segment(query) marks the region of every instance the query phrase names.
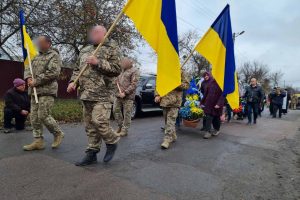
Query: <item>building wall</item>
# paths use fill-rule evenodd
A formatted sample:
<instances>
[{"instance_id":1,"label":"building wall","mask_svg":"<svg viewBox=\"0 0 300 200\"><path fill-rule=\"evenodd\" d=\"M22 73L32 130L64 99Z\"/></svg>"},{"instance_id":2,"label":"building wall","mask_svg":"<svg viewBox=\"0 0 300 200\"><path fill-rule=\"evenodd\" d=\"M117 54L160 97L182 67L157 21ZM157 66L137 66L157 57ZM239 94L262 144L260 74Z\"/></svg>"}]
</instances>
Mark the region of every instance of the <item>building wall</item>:
<instances>
[{"instance_id":1,"label":"building wall","mask_svg":"<svg viewBox=\"0 0 300 200\"><path fill-rule=\"evenodd\" d=\"M12 83L15 78L23 78L24 71L24 67L22 62L11 61L7 60L1 60L0 58L0 99L1 97L2 99L6 92L9 88L13 87L13 83ZM76 94L69 95L66 91L67 86L71 75L72 75L72 69L63 68L61 72L60 78L58 82L59 86L58 93L58 98L66 99L75 98L76 98Z\"/></svg>"},{"instance_id":2,"label":"building wall","mask_svg":"<svg viewBox=\"0 0 300 200\"><path fill-rule=\"evenodd\" d=\"M24 63L14 61L4 60L0 60L0 97L1 99L9 88L13 87L13 83L12 83L15 78L23 78L24 69L23 64Z\"/></svg>"}]
</instances>

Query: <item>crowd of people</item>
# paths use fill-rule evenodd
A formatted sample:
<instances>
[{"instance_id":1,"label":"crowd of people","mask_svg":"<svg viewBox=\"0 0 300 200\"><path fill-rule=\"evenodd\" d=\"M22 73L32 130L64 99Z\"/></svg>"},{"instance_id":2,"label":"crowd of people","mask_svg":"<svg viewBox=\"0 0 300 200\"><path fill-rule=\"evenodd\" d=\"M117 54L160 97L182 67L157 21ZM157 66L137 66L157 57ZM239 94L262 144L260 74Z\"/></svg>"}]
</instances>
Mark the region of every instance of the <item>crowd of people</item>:
<instances>
[{"instance_id":1,"label":"crowd of people","mask_svg":"<svg viewBox=\"0 0 300 200\"><path fill-rule=\"evenodd\" d=\"M128 135L131 122L131 112L140 75L138 70L134 65L133 60L127 57L122 57L118 45L112 40L104 41L106 30L103 26L95 26L89 32L89 37L91 44L82 49L80 53L67 89L67 93L78 92L78 97L82 102L83 116L88 142L84 158L77 162L76 166L86 166L97 162L97 155L100 150L103 141L106 146L106 153L102 161L109 162L113 158L120 138ZM57 81L62 64L61 58L57 50L52 47L51 37L43 35L38 38L37 42L39 53L32 61L32 72L26 71L24 80L18 78L14 80L12 89L8 90L5 96L4 123L5 133L10 132L13 127L11 119L15 118L15 129L20 130L25 129L25 122L30 112L30 118L33 135L33 142L23 147L25 151L41 150L45 148L43 132L44 125L54 137L52 148L59 148L65 135L56 121L51 115L51 109L54 104L54 100L57 95L58 85ZM201 131L205 132L203 137L207 139L220 134L222 116L226 113L228 122L232 119L232 110L216 81L209 72L204 72L199 90L202 96L200 105L205 114ZM184 91L188 89L190 82L184 72L181 73L182 84L166 95L162 97L156 92L154 102L161 104L163 111L165 123L163 140L160 147L167 150L177 138L175 125L180 123L179 109L184 99ZM261 87L257 83L256 79L252 78L250 84L246 89L245 93L241 95L245 102L245 108L248 118L248 125L256 124L266 97ZM274 118L287 112L289 100L287 92L277 87L267 96L270 106L271 113ZM117 131L113 130L110 123L112 105L117 127ZM76 79L85 65L90 65L79 78L78 83ZM297 99L291 97L292 109L296 109ZM96 55L92 54L100 43L104 43ZM38 103L34 97L34 89L37 93ZM26 90L26 83L29 89L29 96Z\"/></svg>"},{"instance_id":2,"label":"crowd of people","mask_svg":"<svg viewBox=\"0 0 300 200\"><path fill-rule=\"evenodd\" d=\"M266 104L269 108L270 115L274 118L280 118L288 113L288 109L297 110L298 98L295 94L292 95L285 89L278 87L274 87L270 93L266 95L261 86L258 85L256 78L252 78L249 86L245 88L245 93L241 97L241 102L245 102L243 111L243 115L247 115L248 119L248 125L255 124L257 123L257 119L261 114ZM226 109L227 121L231 121L232 110L228 104L226 104Z\"/></svg>"}]
</instances>

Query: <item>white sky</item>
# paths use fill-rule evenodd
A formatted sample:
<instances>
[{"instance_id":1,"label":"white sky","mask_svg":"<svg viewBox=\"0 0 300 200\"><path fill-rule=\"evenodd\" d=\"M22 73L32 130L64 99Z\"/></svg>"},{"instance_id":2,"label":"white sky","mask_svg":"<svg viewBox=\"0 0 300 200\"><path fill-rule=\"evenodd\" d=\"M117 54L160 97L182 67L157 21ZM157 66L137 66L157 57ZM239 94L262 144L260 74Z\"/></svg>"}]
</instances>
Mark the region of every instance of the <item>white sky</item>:
<instances>
[{"instance_id":1,"label":"white sky","mask_svg":"<svg viewBox=\"0 0 300 200\"><path fill-rule=\"evenodd\" d=\"M237 66L246 61L251 61L256 60L268 65L272 71L280 70L285 74L281 84L285 79L286 84L300 87L300 0L275 0L271 1L261 0L199 0L176 0L177 6L178 29L179 35L191 30L197 30L200 34L204 34L228 2L231 7L231 15L233 32L245 31L244 34L237 38L235 46L235 53ZM141 56L141 60L143 71L152 72L156 72L156 60L148 54L152 51L145 45L140 49Z\"/></svg>"}]
</instances>

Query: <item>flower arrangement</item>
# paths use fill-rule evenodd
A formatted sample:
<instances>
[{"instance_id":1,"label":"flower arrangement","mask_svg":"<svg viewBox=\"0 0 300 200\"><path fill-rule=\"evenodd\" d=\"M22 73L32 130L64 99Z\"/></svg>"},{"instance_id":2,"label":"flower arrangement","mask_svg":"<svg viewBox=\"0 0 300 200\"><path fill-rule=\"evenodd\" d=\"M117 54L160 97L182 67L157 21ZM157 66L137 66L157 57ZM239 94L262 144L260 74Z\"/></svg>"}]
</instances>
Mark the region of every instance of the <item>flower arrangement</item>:
<instances>
[{"instance_id":1,"label":"flower arrangement","mask_svg":"<svg viewBox=\"0 0 300 200\"><path fill-rule=\"evenodd\" d=\"M241 113L243 110L243 106L240 104L239 108L233 109L233 113L238 114L236 113Z\"/></svg>"},{"instance_id":2,"label":"flower arrangement","mask_svg":"<svg viewBox=\"0 0 300 200\"><path fill-rule=\"evenodd\" d=\"M245 107L246 102L242 99L244 98L240 98L240 103L239 108L233 109L233 113L236 114L240 113L244 113Z\"/></svg>"},{"instance_id":3,"label":"flower arrangement","mask_svg":"<svg viewBox=\"0 0 300 200\"><path fill-rule=\"evenodd\" d=\"M187 91L186 102L185 102L183 107L180 110L180 115L184 120L193 121L198 120L204 116L204 112L203 111L200 107L200 99L197 87L194 79L193 78L190 84L190 88Z\"/></svg>"}]
</instances>

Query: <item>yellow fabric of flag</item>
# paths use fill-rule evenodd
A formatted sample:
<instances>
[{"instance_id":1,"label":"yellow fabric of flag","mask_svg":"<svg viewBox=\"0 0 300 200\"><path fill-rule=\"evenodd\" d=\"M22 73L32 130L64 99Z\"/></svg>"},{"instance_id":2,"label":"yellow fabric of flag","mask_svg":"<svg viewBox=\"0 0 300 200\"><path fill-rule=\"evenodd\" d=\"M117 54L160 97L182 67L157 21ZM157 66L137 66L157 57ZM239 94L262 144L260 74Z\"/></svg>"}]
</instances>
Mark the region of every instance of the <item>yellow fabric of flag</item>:
<instances>
[{"instance_id":1,"label":"yellow fabric of flag","mask_svg":"<svg viewBox=\"0 0 300 200\"><path fill-rule=\"evenodd\" d=\"M178 52L178 41L176 11L175 0L129 0L123 11L134 23L137 29L143 37L156 52L158 57L156 90L160 96L164 96L173 90L181 84L181 80L180 61Z\"/></svg>"}]
</instances>

